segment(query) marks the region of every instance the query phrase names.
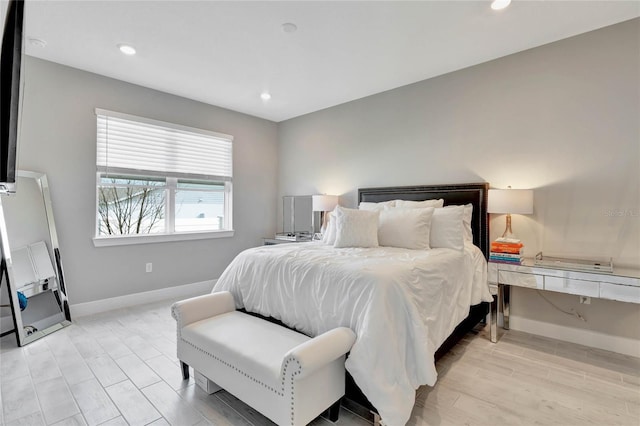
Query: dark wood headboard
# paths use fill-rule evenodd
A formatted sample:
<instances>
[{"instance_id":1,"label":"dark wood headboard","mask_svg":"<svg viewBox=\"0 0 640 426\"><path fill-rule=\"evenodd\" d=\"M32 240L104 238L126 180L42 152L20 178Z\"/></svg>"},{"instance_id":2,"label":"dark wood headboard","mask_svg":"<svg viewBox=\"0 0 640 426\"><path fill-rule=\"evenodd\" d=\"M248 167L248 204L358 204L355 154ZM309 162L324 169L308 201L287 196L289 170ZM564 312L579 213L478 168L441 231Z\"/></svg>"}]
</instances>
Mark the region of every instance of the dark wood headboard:
<instances>
[{"instance_id":1,"label":"dark wood headboard","mask_svg":"<svg viewBox=\"0 0 640 426\"><path fill-rule=\"evenodd\" d=\"M421 201L429 199L444 199L444 205L462 205L471 203L473 207L472 223L473 241L482 251L487 259L490 245L489 236L489 224L487 212L487 200L489 183L473 183L471 184L454 184L398 187L364 188L358 190L358 202L380 202L398 199L416 201Z\"/></svg>"}]
</instances>

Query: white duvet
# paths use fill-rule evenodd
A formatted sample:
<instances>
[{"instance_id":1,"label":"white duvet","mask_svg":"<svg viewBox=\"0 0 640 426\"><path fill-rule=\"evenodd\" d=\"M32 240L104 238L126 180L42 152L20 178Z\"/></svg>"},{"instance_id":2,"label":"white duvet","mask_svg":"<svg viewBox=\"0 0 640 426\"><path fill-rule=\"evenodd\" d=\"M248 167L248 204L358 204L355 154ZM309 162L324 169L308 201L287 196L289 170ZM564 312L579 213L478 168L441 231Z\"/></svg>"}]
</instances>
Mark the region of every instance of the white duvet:
<instances>
[{"instance_id":1,"label":"white duvet","mask_svg":"<svg viewBox=\"0 0 640 426\"><path fill-rule=\"evenodd\" d=\"M369 248L334 248L318 241L258 247L241 252L226 269L213 288L213 292L228 290L233 294L238 308L272 317L312 337L339 326L350 327L358 336L346 362L346 368L367 397L377 409L383 421L389 426L404 425L409 419L414 403L416 388L421 385L434 385L437 377L433 354L461 320L468 315L470 305L492 300L487 284L486 263L481 250L467 242L463 252L448 249L412 250L389 247Z\"/></svg>"}]
</instances>

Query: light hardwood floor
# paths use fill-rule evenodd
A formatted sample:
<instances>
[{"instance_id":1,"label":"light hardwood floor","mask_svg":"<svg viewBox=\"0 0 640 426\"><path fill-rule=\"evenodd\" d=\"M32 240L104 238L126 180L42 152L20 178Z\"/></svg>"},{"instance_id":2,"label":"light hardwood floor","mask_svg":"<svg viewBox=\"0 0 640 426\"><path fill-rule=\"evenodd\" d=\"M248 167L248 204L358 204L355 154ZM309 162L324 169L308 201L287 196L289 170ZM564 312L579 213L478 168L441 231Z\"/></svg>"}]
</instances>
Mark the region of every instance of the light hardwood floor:
<instances>
[{"instance_id":1,"label":"light hardwood floor","mask_svg":"<svg viewBox=\"0 0 640 426\"><path fill-rule=\"evenodd\" d=\"M168 312L172 300L76 319L71 326L23 348L16 348L14 335L0 339L0 425L180 425L273 425L270 421L226 392L208 395L198 388L191 379L183 382L175 352L175 323ZM497 344L489 343L485 329L470 334L437 363L439 379L435 387L420 387L409 425L640 425L640 359L513 331L504 332ZM343 408L337 425L365 425L370 424ZM329 426L329 422L321 418L313 422L314 426Z\"/></svg>"}]
</instances>

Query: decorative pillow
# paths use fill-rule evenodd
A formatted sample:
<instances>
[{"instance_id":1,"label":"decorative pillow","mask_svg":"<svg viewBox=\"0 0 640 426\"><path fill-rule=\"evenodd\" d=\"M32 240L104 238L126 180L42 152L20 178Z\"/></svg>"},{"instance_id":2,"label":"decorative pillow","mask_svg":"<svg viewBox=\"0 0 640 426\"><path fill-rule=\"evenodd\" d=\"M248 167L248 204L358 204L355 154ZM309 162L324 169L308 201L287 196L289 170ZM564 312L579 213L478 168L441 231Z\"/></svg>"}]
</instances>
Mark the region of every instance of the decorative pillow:
<instances>
[{"instance_id":1,"label":"decorative pillow","mask_svg":"<svg viewBox=\"0 0 640 426\"><path fill-rule=\"evenodd\" d=\"M420 249L425 250L430 248L430 236L431 220L435 209L431 207L430 208L412 209L399 209L397 208L384 210L380 212L378 228L378 241L381 246L388 246L412 249Z\"/></svg>"},{"instance_id":2,"label":"decorative pillow","mask_svg":"<svg viewBox=\"0 0 640 426\"><path fill-rule=\"evenodd\" d=\"M400 208L407 209L410 208L427 208L429 207L440 208L444 206L444 199L431 199L433 200L416 201L400 200L396 200L395 208Z\"/></svg>"},{"instance_id":3,"label":"decorative pillow","mask_svg":"<svg viewBox=\"0 0 640 426\"><path fill-rule=\"evenodd\" d=\"M430 242L431 248L450 248L462 251L464 247L463 224L464 206L451 206L451 207L435 209L433 214L431 223Z\"/></svg>"},{"instance_id":4,"label":"decorative pillow","mask_svg":"<svg viewBox=\"0 0 640 426\"><path fill-rule=\"evenodd\" d=\"M323 242L329 245L334 245L336 238L336 218L334 212L329 212L328 215L329 215L327 219L328 221L327 227L323 236Z\"/></svg>"},{"instance_id":5,"label":"decorative pillow","mask_svg":"<svg viewBox=\"0 0 640 426\"><path fill-rule=\"evenodd\" d=\"M336 209L336 237L334 247L338 248L351 247L378 247L378 225L379 211L374 211L360 210L343 208L338 206Z\"/></svg>"},{"instance_id":6,"label":"decorative pillow","mask_svg":"<svg viewBox=\"0 0 640 426\"><path fill-rule=\"evenodd\" d=\"M359 207L360 210L373 211L380 211L385 209L386 208L391 207L395 207L396 203L395 199L394 201L389 201L376 203L370 202L360 202Z\"/></svg>"}]
</instances>

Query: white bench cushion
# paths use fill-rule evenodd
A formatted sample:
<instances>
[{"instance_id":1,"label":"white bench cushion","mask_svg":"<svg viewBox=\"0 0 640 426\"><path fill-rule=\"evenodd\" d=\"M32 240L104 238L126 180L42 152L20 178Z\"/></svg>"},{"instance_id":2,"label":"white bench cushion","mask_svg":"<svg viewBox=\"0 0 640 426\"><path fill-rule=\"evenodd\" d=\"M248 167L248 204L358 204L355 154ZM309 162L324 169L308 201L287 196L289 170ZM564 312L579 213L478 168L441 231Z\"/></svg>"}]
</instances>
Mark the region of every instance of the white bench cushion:
<instances>
[{"instance_id":1,"label":"white bench cushion","mask_svg":"<svg viewBox=\"0 0 640 426\"><path fill-rule=\"evenodd\" d=\"M243 372L270 387L280 389L281 371L283 360L287 352L310 339L306 336L256 317L239 312L233 311L192 323L182 328L182 339L219 360L234 367L239 367Z\"/></svg>"}]
</instances>

